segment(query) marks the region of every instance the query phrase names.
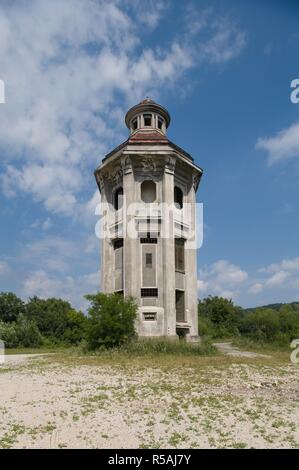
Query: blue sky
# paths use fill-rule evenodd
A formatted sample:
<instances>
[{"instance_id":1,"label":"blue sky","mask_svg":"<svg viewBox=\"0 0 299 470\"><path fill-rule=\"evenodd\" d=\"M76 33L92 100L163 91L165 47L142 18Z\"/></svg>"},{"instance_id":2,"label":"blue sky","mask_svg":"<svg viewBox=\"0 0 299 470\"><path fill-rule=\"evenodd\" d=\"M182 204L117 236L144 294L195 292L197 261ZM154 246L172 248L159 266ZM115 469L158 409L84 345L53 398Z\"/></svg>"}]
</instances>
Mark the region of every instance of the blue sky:
<instances>
[{"instance_id":1,"label":"blue sky","mask_svg":"<svg viewBox=\"0 0 299 470\"><path fill-rule=\"evenodd\" d=\"M125 139L127 132L123 119L128 108L148 95L165 106L173 117L168 134L170 139L191 153L204 172L197 199L204 203L205 224L204 243L198 254L198 285L200 298L210 294L230 297L241 306L252 306L271 302L299 300L299 115L299 104L290 103L291 81L299 76L299 3L294 1L239 0L211 1L151 1L33 0L30 12L25 1L13 2L0 1L0 78L5 81L6 103L0 105L0 290L12 290L24 298L34 295L43 297L62 296L78 307L84 307L83 295L99 289L99 242L94 234L95 217L94 210L98 197L93 172L105 154Z\"/></svg>"}]
</instances>

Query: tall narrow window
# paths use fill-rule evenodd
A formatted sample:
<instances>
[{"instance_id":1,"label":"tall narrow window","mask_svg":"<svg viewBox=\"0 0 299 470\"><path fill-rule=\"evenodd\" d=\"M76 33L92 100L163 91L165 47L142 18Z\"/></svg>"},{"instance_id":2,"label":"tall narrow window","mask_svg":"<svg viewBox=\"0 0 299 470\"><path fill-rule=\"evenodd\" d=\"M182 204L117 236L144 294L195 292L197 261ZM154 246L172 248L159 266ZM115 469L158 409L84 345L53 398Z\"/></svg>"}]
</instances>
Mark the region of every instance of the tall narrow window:
<instances>
[{"instance_id":1,"label":"tall narrow window","mask_svg":"<svg viewBox=\"0 0 299 470\"><path fill-rule=\"evenodd\" d=\"M123 290L123 240L124 239L120 238L119 239L115 239L113 244L114 246L114 292L118 292Z\"/></svg>"},{"instance_id":2,"label":"tall narrow window","mask_svg":"<svg viewBox=\"0 0 299 470\"><path fill-rule=\"evenodd\" d=\"M114 208L116 211L122 208L123 202L123 188L121 187L117 189L114 194Z\"/></svg>"},{"instance_id":3,"label":"tall narrow window","mask_svg":"<svg viewBox=\"0 0 299 470\"><path fill-rule=\"evenodd\" d=\"M176 238L175 241L175 269L176 271L184 273L185 271L185 265L184 246L185 241L184 239Z\"/></svg>"},{"instance_id":4,"label":"tall narrow window","mask_svg":"<svg viewBox=\"0 0 299 470\"><path fill-rule=\"evenodd\" d=\"M183 205L183 193L181 189L179 187L175 186L174 189L174 201L175 205L178 209L182 209Z\"/></svg>"},{"instance_id":5,"label":"tall narrow window","mask_svg":"<svg viewBox=\"0 0 299 470\"><path fill-rule=\"evenodd\" d=\"M184 291L176 290L175 292L176 312L176 321L179 322L185 322L185 298Z\"/></svg>"},{"instance_id":6,"label":"tall narrow window","mask_svg":"<svg viewBox=\"0 0 299 470\"><path fill-rule=\"evenodd\" d=\"M144 121L144 126L152 126L152 115L150 114L145 114L143 115Z\"/></svg>"}]
</instances>

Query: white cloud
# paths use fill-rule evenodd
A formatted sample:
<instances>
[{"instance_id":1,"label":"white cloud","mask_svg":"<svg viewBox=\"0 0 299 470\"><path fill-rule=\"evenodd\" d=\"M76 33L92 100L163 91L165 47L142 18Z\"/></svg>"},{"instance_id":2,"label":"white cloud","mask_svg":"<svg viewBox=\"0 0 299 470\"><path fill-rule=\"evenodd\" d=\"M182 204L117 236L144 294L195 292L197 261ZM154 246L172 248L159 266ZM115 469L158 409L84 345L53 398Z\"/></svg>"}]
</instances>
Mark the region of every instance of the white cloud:
<instances>
[{"instance_id":1,"label":"white cloud","mask_svg":"<svg viewBox=\"0 0 299 470\"><path fill-rule=\"evenodd\" d=\"M273 287L274 286L281 286L284 282L289 276L289 273L285 271L279 271L266 280L265 285Z\"/></svg>"},{"instance_id":2,"label":"white cloud","mask_svg":"<svg viewBox=\"0 0 299 470\"><path fill-rule=\"evenodd\" d=\"M279 161L285 160L290 158L299 157L299 122L296 122L287 129L282 130L273 137L263 138L259 138L256 144L256 149L261 149L267 151L268 155L268 163L271 164L275 163Z\"/></svg>"},{"instance_id":3,"label":"white cloud","mask_svg":"<svg viewBox=\"0 0 299 470\"><path fill-rule=\"evenodd\" d=\"M42 230L46 231L50 229L52 226L52 222L50 218L49 217L47 218L42 222L41 226Z\"/></svg>"},{"instance_id":4,"label":"white cloud","mask_svg":"<svg viewBox=\"0 0 299 470\"><path fill-rule=\"evenodd\" d=\"M220 260L209 266L205 266L199 273L200 277L198 284L199 294L202 295L207 294L212 295L216 295L228 298L234 298L238 296L239 288L248 278L248 273L239 267L225 260Z\"/></svg>"},{"instance_id":5,"label":"white cloud","mask_svg":"<svg viewBox=\"0 0 299 470\"><path fill-rule=\"evenodd\" d=\"M278 263L273 263L266 267L260 268L259 270L260 272L275 273L282 270L291 271L299 271L299 257L297 257L293 259L285 259Z\"/></svg>"},{"instance_id":6,"label":"white cloud","mask_svg":"<svg viewBox=\"0 0 299 470\"><path fill-rule=\"evenodd\" d=\"M43 298L47 298L51 297L62 298L70 301L73 306L77 308L86 309L87 303L84 299L84 295L91 293L96 293L100 287L100 272L94 272L81 276L76 277L68 276L62 278L52 277L47 274L44 270L40 269L29 274L23 284L23 294L25 298L36 296Z\"/></svg>"},{"instance_id":7,"label":"white cloud","mask_svg":"<svg viewBox=\"0 0 299 470\"><path fill-rule=\"evenodd\" d=\"M43 268L57 273L70 271L75 262L78 258L80 252L77 243L55 236L48 236L22 246L19 258L28 265L35 267L38 266L43 266Z\"/></svg>"},{"instance_id":8,"label":"white cloud","mask_svg":"<svg viewBox=\"0 0 299 470\"><path fill-rule=\"evenodd\" d=\"M52 221L48 216L46 219L42 220L37 220L30 225L30 228L35 229L40 229L40 228L44 231L46 231L50 229L53 225Z\"/></svg>"},{"instance_id":9,"label":"white cloud","mask_svg":"<svg viewBox=\"0 0 299 470\"><path fill-rule=\"evenodd\" d=\"M226 260L220 260L202 268L199 272L198 289L199 296L215 295L233 299L238 302L248 297L249 304L253 306L255 301L258 302L267 303L267 297L269 303L278 297L278 301L282 301L281 297L282 293L288 296L291 301L296 297L299 286L299 258L296 257L292 259L284 259L279 262L258 269L249 274L238 266L233 264Z\"/></svg>"},{"instance_id":10,"label":"white cloud","mask_svg":"<svg viewBox=\"0 0 299 470\"><path fill-rule=\"evenodd\" d=\"M140 32L149 31L157 26L170 2L137 2L136 11L121 1L65 0L31 0L30 6L24 1L2 3L0 9L0 54L1 70L6 86L6 104L1 108L0 135L0 145L5 164L5 170L1 180L3 190L6 196L13 197L23 191L42 203L48 211L73 216L78 205L84 204L84 192L90 184L91 172L106 151L119 142L125 131L122 121L126 106L142 99L147 93L156 98L163 87L169 88L180 80L184 72L200 64L226 62L239 54L244 44L243 33L228 22L214 16L213 22L207 22L205 40L198 36L190 41L187 34L181 34L157 48L142 48Z\"/></svg>"},{"instance_id":11,"label":"white cloud","mask_svg":"<svg viewBox=\"0 0 299 470\"><path fill-rule=\"evenodd\" d=\"M252 294L258 294L262 292L263 290L263 284L260 282L256 282L258 283L255 283L249 287L248 292Z\"/></svg>"},{"instance_id":12,"label":"white cloud","mask_svg":"<svg viewBox=\"0 0 299 470\"><path fill-rule=\"evenodd\" d=\"M299 285L298 283L299 265L299 258L295 258L291 259L284 259L277 263L273 263L265 267L260 268L257 270L259 274L259 279L253 284L249 287L248 292L254 294L260 293L266 289L276 288L285 289L298 289Z\"/></svg>"},{"instance_id":13,"label":"white cloud","mask_svg":"<svg viewBox=\"0 0 299 470\"><path fill-rule=\"evenodd\" d=\"M134 0L134 8L132 8L132 2L129 0L120 0L119 4L127 6L129 11L133 14L136 20L142 24L148 27L152 30L156 28L170 6L170 2L167 0L159 0L159 3L155 0L146 0L146 7L143 0Z\"/></svg>"}]
</instances>

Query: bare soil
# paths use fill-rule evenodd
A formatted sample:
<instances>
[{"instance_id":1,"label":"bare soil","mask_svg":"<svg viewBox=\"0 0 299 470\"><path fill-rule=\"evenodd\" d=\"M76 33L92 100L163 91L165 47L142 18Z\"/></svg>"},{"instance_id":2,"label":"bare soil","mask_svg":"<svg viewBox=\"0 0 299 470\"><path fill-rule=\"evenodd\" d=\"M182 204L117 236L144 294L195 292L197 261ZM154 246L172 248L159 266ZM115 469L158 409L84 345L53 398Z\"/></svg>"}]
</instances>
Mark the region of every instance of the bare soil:
<instances>
[{"instance_id":1,"label":"bare soil","mask_svg":"<svg viewBox=\"0 0 299 470\"><path fill-rule=\"evenodd\" d=\"M60 355L38 356L7 356L5 364L0 365L0 448L216 448L299 448L299 366L291 363L286 357L280 358L237 357L231 356L201 357L125 358L121 360L81 357L65 353Z\"/></svg>"}]
</instances>

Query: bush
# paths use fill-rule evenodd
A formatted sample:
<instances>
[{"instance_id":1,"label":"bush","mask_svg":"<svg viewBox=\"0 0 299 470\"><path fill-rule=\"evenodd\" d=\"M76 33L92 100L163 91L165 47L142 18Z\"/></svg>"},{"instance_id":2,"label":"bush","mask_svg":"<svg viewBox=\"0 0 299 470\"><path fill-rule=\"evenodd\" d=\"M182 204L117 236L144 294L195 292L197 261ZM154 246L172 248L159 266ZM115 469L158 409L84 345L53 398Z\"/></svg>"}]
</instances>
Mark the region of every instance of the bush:
<instances>
[{"instance_id":1,"label":"bush","mask_svg":"<svg viewBox=\"0 0 299 470\"><path fill-rule=\"evenodd\" d=\"M29 347L38 347L42 345L43 339L41 334L35 322L31 320L28 320L22 316L18 321L16 325L16 330L18 338L18 346Z\"/></svg>"},{"instance_id":2,"label":"bush","mask_svg":"<svg viewBox=\"0 0 299 470\"><path fill-rule=\"evenodd\" d=\"M6 348L23 347L38 347L42 345L43 340L41 335L35 322L26 320L24 317L19 317L18 321L9 323L0 322L0 339L4 341Z\"/></svg>"},{"instance_id":3,"label":"bush","mask_svg":"<svg viewBox=\"0 0 299 470\"><path fill-rule=\"evenodd\" d=\"M88 325L88 320L86 316L82 312L72 309L67 312L66 321L66 325L65 330L62 336L62 340L67 343L72 344L78 344L86 338L87 331Z\"/></svg>"},{"instance_id":4,"label":"bush","mask_svg":"<svg viewBox=\"0 0 299 470\"><path fill-rule=\"evenodd\" d=\"M73 344L77 344L85 337L87 324L87 320L83 313L73 309L69 302L59 299L54 298L44 299L34 297L29 299L29 301L26 306L26 310L25 315L27 319L36 323L40 332L50 343L55 344L63 342Z\"/></svg>"},{"instance_id":5,"label":"bush","mask_svg":"<svg viewBox=\"0 0 299 470\"><path fill-rule=\"evenodd\" d=\"M240 329L241 333L254 340L260 342L270 342L275 343L278 345L285 345L290 343L295 338L299 337L299 321L298 314L292 310L289 306L282 306L279 311L268 308L258 308L248 313L244 318L241 324Z\"/></svg>"},{"instance_id":6,"label":"bush","mask_svg":"<svg viewBox=\"0 0 299 470\"><path fill-rule=\"evenodd\" d=\"M218 338L232 336L240 334L238 328L240 324L242 315L242 309L234 305L232 301L224 298L215 296L215 297L210 296L198 302L199 328L199 334L207 334Z\"/></svg>"},{"instance_id":7,"label":"bush","mask_svg":"<svg viewBox=\"0 0 299 470\"><path fill-rule=\"evenodd\" d=\"M6 348L10 348L17 347L19 344L19 340L17 332L16 325L14 322L10 323L5 323L1 321L0 322L0 340L4 341L5 346Z\"/></svg>"},{"instance_id":8,"label":"bush","mask_svg":"<svg viewBox=\"0 0 299 470\"><path fill-rule=\"evenodd\" d=\"M94 295L86 295L85 298L91 302L91 306L88 311L89 321L87 335L87 341L89 349L93 350L102 347L115 347L131 340L135 335L135 321L137 313L137 306L135 302L132 298L124 298L118 294L107 294L99 293Z\"/></svg>"},{"instance_id":9,"label":"bush","mask_svg":"<svg viewBox=\"0 0 299 470\"><path fill-rule=\"evenodd\" d=\"M9 292L2 292L0 295L0 321L5 322L16 322L19 316L24 313L24 302L13 293Z\"/></svg>"}]
</instances>

